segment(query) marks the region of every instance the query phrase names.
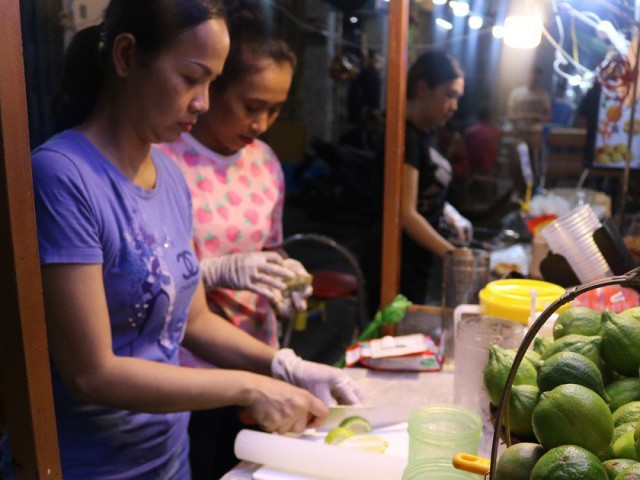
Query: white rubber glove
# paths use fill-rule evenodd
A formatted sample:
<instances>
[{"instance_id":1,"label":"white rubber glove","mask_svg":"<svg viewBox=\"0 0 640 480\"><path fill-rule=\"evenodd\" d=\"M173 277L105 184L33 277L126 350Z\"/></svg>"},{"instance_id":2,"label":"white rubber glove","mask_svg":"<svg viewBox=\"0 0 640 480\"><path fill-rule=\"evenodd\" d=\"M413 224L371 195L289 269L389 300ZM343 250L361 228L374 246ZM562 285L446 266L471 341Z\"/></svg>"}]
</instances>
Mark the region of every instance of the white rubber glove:
<instances>
[{"instance_id":1,"label":"white rubber glove","mask_svg":"<svg viewBox=\"0 0 640 480\"><path fill-rule=\"evenodd\" d=\"M444 208L444 217L446 222L455 230L457 241L464 245L468 245L473 237L473 228L471 222L460 214L452 205L447 202Z\"/></svg>"},{"instance_id":2,"label":"white rubber glove","mask_svg":"<svg viewBox=\"0 0 640 480\"><path fill-rule=\"evenodd\" d=\"M304 389L308 391L329 406L333 406L337 404L360 405L364 399L364 394L355 381L342 370L327 365L306 361L299 357L290 349L281 349L275 355L271 365L272 376Z\"/></svg>"},{"instance_id":3,"label":"white rubber glove","mask_svg":"<svg viewBox=\"0 0 640 480\"><path fill-rule=\"evenodd\" d=\"M235 290L247 290L263 296L273 303L282 303L282 292L287 288L283 280L293 278L294 274L290 269L283 266L283 259L277 252L247 252L204 259L199 262L206 291L215 288L227 288Z\"/></svg>"},{"instance_id":4,"label":"white rubber glove","mask_svg":"<svg viewBox=\"0 0 640 480\"><path fill-rule=\"evenodd\" d=\"M284 298L282 302L276 305L278 316L287 318L295 313L305 311L307 310L307 300L313 293L313 289L311 285L307 285L303 290L294 289L290 290L290 297ZM310 275L301 263L294 259L288 258L283 260L283 266L291 271L295 277L304 277Z\"/></svg>"}]
</instances>

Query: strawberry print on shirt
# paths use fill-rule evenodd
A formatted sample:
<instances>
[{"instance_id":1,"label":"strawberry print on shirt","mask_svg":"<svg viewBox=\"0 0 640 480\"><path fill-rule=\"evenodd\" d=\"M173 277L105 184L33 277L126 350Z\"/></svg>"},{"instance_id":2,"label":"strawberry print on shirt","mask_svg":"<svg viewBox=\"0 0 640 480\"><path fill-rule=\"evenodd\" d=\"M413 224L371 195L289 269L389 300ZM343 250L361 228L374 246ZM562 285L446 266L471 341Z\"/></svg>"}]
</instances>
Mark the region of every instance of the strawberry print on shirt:
<instances>
[{"instance_id":1,"label":"strawberry print on shirt","mask_svg":"<svg viewBox=\"0 0 640 480\"><path fill-rule=\"evenodd\" d=\"M269 146L258 139L232 156L223 156L210 150L196 140L192 135L185 133L176 141L171 144L164 144L160 147L177 163L184 175L192 196L194 220L194 238L196 253L200 259L236 253L260 251L266 248L279 246L282 241L282 214L284 195L284 179L279 160ZM213 311L265 343L278 347L276 318L272 309L265 299L251 292L216 289L207 293L209 307Z\"/></svg>"}]
</instances>

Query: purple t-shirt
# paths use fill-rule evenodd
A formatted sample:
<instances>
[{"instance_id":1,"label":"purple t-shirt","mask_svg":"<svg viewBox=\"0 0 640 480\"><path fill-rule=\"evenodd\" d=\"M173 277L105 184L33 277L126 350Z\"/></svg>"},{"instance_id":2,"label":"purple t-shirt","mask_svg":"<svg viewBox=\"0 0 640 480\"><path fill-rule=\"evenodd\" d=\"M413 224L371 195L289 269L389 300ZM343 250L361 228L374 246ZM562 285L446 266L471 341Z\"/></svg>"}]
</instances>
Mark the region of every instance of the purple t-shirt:
<instances>
[{"instance_id":1,"label":"purple t-shirt","mask_svg":"<svg viewBox=\"0 0 640 480\"><path fill-rule=\"evenodd\" d=\"M191 247L192 229L191 201L187 186L178 167L160 150L152 148L152 156L157 172L157 184L151 191L136 186L112 164L79 131L69 130L55 136L33 152L32 159L40 256L41 264L101 264L110 320L113 350L116 355L178 365L178 348L183 336L190 302L200 278L198 264ZM186 458L188 451L187 428L189 413L155 414L140 413L75 402L71 397L53 364L52 375L63 474L65 479L129 479L180 478L177 473L167 471Z\"/></svg>"}]
</instances>

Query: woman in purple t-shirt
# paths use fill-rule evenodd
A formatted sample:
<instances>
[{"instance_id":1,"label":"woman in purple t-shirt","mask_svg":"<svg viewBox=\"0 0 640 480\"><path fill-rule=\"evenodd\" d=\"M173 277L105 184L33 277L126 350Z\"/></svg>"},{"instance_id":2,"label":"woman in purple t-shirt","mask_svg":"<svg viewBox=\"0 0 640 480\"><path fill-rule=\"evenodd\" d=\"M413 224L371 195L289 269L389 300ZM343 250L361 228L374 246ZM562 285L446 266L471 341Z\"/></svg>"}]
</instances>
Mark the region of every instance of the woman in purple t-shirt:
<instances>
[{"instance_id":1,"label":"woman in purple t-shirt","mask_svg":"<svg viewBox=\"0 0 640 480\"><path fill-rule=\"evenodd\" d=\"M61 132L33 152L33 173L43 285L62 466L65 479L190 479L188 460L187 411L235 405L243 407L266 431L296 432L321 423L329 412L319 397L351 402L358 401L360 391L341 370L300 360L290 350L276 351L210 312L207 306L198 265L192 247L191 196L178 168L151 144L175 141L209 106L209 84L221 72L230 45L221 7L216 0L110 0L103 24L79 32L68 50L61 90L54 107ZM223 368L215 370L185 368L178 365L178 345Z\"/></svg>"}]
</instances>

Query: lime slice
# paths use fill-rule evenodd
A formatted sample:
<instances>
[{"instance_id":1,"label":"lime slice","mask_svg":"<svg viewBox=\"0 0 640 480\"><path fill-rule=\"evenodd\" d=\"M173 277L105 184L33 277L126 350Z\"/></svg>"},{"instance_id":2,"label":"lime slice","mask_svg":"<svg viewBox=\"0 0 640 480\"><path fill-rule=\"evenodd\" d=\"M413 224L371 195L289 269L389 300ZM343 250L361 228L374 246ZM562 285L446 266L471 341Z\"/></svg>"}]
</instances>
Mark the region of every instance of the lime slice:
<instances>
[{"instance_id":1,"label":"lime slice","mask_svg":"<svg viewBox=\"0 0 640 480\"><path fill-rule=\"evenodd\" d=\"M367 451L375 453L384 453L388 446L388 442L382 438L375 435L361 435L354 435L342 441L339 446L341 447Z\"/></svg>"},{"instance_id":2,"label":"lime slice","mask_svg":"<svg viewBox=\"0 0 640 480\"><path fill-rule=\"evenodd\" d=\"M343 427L348 429L352 431L357 434L361 434L368 433L372 431L372 427L369 421L363 417L357 416L353 416L344 419L340 424L339 427Z\"/></svg>"},{"instance_id":3,"label":"lime slice","mask_svg":"<svg viewBox=\"0 0 640 480\"><path fill-rule=\"evenodd\" d=\"M336 427L330 431L327 435L325 439L325 443L331 445L337 445L342 443L348 438L357 435L352 430L342 427Z\"/></svg>"}]
</instances>

